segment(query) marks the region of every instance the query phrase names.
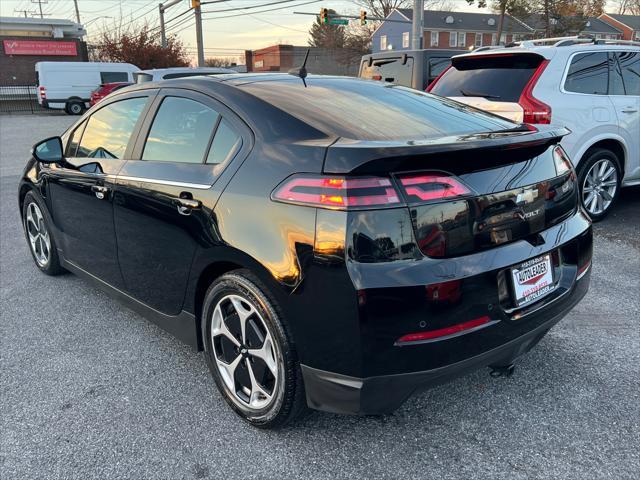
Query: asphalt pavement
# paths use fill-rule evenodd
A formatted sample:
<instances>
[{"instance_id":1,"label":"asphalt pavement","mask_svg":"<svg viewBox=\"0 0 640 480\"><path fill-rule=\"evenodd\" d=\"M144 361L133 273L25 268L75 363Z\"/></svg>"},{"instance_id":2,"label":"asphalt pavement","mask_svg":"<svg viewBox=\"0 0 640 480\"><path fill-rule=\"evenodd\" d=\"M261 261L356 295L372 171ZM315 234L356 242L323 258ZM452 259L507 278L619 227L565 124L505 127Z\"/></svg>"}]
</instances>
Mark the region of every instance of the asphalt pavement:
<instances>
[{"instance_id":1,"label":"asphalt pavement","mask_svg":"<svg viewBox=\"0 0 640 480\"><path fill-rule=\"evenodd\" d=\"M640 470L640 188L626 189L613 214L595 227L595 248L591 289L587 297L528 354L519 360L513 378L491 379L485 369L415 396L393 415L379 418L363 418L314 413L298 424L276 432L257 431L236 418L218 393L202 356L72 274L54 278L43 275L34 267L22 232L16 197L17 180L31 145L41 138L60 133L75 119L71 116L0 116L0 479L151 479L206 478L243 479L318 478L559 479L633 479Z\"/></svg>"}]
</instances>

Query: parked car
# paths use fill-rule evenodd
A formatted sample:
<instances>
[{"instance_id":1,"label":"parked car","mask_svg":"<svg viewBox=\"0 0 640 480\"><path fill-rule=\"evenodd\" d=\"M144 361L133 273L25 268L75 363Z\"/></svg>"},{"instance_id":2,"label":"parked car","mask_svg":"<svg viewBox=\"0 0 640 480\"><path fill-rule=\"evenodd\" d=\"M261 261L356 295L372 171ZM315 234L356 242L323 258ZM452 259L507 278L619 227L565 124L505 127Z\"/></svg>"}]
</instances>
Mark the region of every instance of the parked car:
<instances>
[{"instance_id":1,"label":"parked car","mask_svg":"<svg viewBox=\"0 0 640 480\"><path fill-rule=\"evenodd\" d=\"M214 67L199 67L195 68L189 67L172 67L170 68L166 68L143 70L136 73L135 78L136 83L164 80L179 78L184 78L192 76L237 73L236 71L228 68Z\"/></svg>"},{"instance_id":2,"label":"parked car","mask_svg":"<svg viewBox=\"0 0 640 480\"><path fill-rule=\"evenodd\" d=\"M617 198L621 187L640 184L640 43L615 44L586 42L579 39L549 39L540 41L524 42L513 48L492 49L455 57L452 66L429 87L429 91L506 117L518 122L537 124L552 123L568 127L572 133L563 138L562 144L578 171L582 204L595 222L605 217Z\"/></svg>"},{"instance_id":3,"label":"parked car","mask_svg":"<svg viewBox=\"0 0 640 480\"><path fill-rule=\"evenodd\" d=\"M19 186L19 202L27 241L37 268L52 276L67 269L91 281L192 346L202 350L221 395L238 414L257 427L278 427L296 418L307 407L337 413L382 414L394 411L415 391L489 365L495 373L511 373L515 359L533 347L588 292L592 246L591 222L578 203L575 173L559 142L567 129L519 125L459 103L403 87L345 77L298 76L274 73L190 78L136 85L109 95L63 134L36 144Z\"/></svg>"},{"instance_id":4,"label":"parked car","mask_svg":"<svg viewBox=\"0 0 640 480\"><path fill-rule=\"evenodd\" d=\"M101 84L98 88L91 92L90 101L90 106L93 106L109 94L115 91L133 84L128 82L114 82L112 83Z\"/></svg>"},{"instance_id":5,"label":"parked car","mask_svg":"<svg viewBox=\"0 0 640 480\"><path fill-rule=\"evenodd\" d=\"M358 77L366 79L384 81L418 89L422 91L451 64L450 58L455 55L460 55L461 50L427 49L418 50L386 51L362 56Z\"/></svg>"},{"instance_id":6,"label":"parked car","mask_svg":"<svg viewBox=\"0 0 640 480\"><path fill-rule=\"evenodd\" d=\"M37 62L35 66L38 88L38 101L43 107L51 109L64 109L67 114L80 115L90 106L90 96L92 91L102 84L116 82L133 82L133 73L139 70L135 65L124 63L78 62Z\"/></svg>"}]
</instances>

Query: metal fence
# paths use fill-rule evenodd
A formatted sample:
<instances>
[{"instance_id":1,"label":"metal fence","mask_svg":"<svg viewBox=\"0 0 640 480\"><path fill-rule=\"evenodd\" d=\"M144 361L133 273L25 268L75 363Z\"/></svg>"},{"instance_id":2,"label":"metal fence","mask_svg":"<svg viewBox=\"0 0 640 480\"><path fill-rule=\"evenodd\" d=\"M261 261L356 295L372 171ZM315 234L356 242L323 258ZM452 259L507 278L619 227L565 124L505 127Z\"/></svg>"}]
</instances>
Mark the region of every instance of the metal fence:
<instances>
[{"instance_id":1,"label":"metal fence","mask_svg":"<svg viewBox=\"0 0 640 480\"><path fill-rule=\"evenodd\" d=\"M38 103L37 98L37 86L33 85L0 85L0 113L20 112L27 113L33 113L45 111Z\"/></svg>"}]
</instances>

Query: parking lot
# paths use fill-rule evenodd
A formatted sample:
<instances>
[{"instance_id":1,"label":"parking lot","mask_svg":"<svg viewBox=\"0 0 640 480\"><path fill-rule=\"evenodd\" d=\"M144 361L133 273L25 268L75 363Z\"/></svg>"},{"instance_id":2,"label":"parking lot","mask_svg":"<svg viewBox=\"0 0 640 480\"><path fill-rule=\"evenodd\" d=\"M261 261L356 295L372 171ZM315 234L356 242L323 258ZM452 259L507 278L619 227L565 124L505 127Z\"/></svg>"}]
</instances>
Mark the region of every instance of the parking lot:
<instances>
[{"instance_id":1,"label":"parking lot","mask_svg":"<svg viewBox=\"0 0 640 480\"><path fill-rule=\"evenodd\" d=\"M528 354L518 361L514 377L491 379L485 369L413 397L391 417L361 418L315 413L285 430L270 432L254 430L236 417L218 393L202 356L72 274L54 278L41 274L33 264L21 228L16 196L18 177L33 142L60 133L76 118L63 115L0 116L0 267L1 417L0 478L5 479L46 478L309 478L590 478L635 479L640 468L640 187L623 190L622 198L608 218L595 226L594 255L591 289L587 297Z\"/></svg>"}]
</instances>

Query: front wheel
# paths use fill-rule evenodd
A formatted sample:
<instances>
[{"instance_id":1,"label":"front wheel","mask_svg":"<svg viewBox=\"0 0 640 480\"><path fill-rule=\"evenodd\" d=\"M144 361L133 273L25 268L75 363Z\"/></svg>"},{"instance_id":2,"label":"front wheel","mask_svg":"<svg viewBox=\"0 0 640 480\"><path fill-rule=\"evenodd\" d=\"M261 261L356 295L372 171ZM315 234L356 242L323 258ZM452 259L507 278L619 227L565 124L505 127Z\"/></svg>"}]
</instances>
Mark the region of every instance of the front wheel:
<instances>
[{"instance_id":1,"label":"front wheel","mask_svg":"<svg viewBox=\"0 0 640 480\"><path fill-rule=\"evenodd\" d=\"M594 149L586 154L585 158L579 163L579 180L581 201L583 206L591 218L595 222L602 220L609 212L618 197L622 178L619 160L613 152L605 149Z\"/></svg>"},{"instance_id":2,"label":"front wheel","mask_svg":"<svg viewBox=\"0 0 640 480\"><path fill-rule=\"evenodd\" d=\"M302 377L293 343L289 337L281 310L262 282L247 270L238 270L224 275L213 283L206 294L202 310L205 323L205 333L206 359L218 388L227 402L237 414L253 425L262 428L276 428L291 422L306 410L306 405Z\"/></svg>"},{"instance_id":3,"label":"front wheel","mask_svg":"<svg viewBox=\"0 0 640 480\"><path fill-rule=\"evenodd\" d=\"M45 209L38 201L33 193L29 192L24 199L22 215L23 215L23 224L27 241L29 245L31 254L36 265L43 273L54 276L63 273L65 270L60 264L55 241L51 233L50 224L50 220Z\"/></svg>"}]
</instances>

